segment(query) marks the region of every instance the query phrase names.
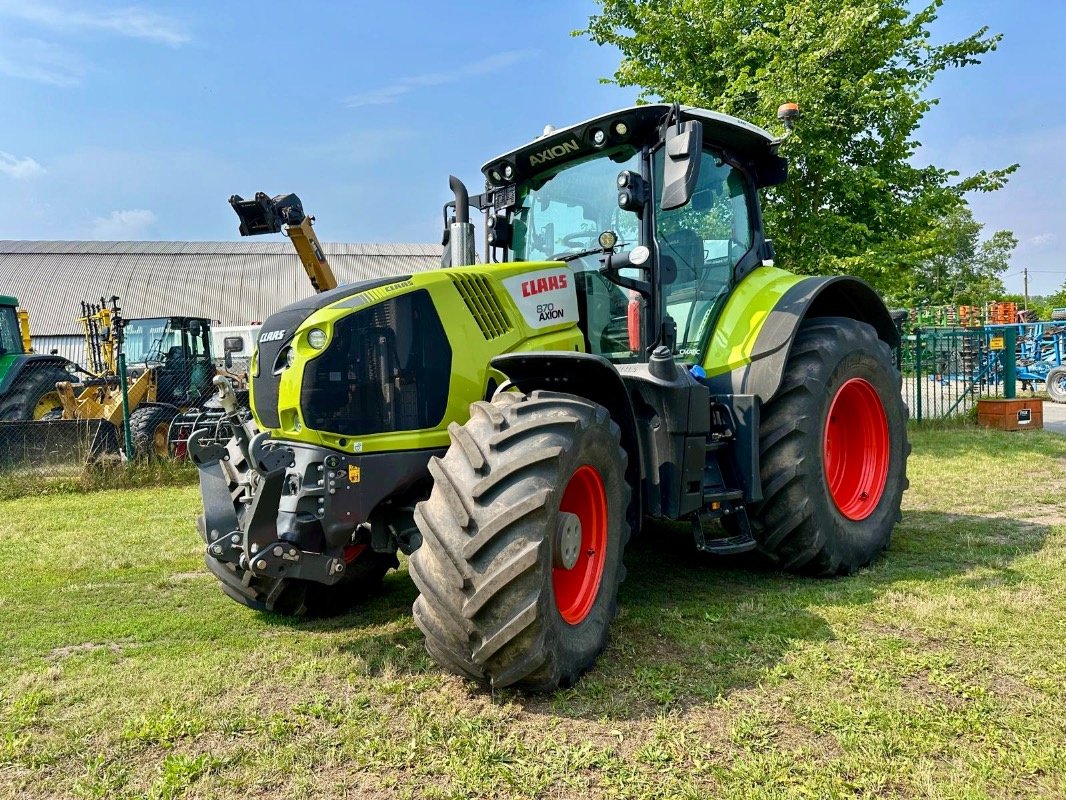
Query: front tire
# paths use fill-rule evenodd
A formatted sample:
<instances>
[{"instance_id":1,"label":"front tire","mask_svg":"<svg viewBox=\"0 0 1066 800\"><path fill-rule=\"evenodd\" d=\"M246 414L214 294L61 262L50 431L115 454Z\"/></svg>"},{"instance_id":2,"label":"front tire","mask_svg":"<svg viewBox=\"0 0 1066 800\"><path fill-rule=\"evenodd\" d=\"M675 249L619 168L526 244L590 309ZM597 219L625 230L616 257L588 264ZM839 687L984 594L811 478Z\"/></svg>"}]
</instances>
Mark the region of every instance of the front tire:
<instances>
[{"instance_id":1,"label":"front tire","mask_svg":"<svg viewBox=\"0 0 1066 800\"><path fill-rule=\"evenodd\" d=\"M427 651L446 669L491 686L545 691L572 684L593 662L606 645L609 625L617 613L617 589L625 574L621 556L630 532L627 516L631 490L625 480L626 454L620 445L620 430L603 407L575 396L537 390L528 396L513 391L497 395L492 402L473 403L468 423L449 426L452 443L444 457L429 462L435 485L428 500L416 506L415 516L424 544L411 556L411 574L420 593L413 607L415 621L426 636Z\"/></svg>"},{"instance_id":2,"label":"front tire","mask_svg":"<svg viewBox=\"0 0 1066 800\"><path fill-rule=\"evenodd\" d=\"M906 463L910 450L906 427L907 414L900 392L900 376L893 363L892 352L870 325L851 319L826 317L804 320L794 342L779 390L763 408L760 436L761 474L764 498L753 510L753 531L761 551L785 569L823 576L846 575L870 563L889 543L893 526L899 521L902 493L907 486Z\"/></svg>"},{"instance_id":3,"label":"front tire","mask_svg":"<svg viewBox=\"0 0 1066 800\"><path fill-rule=\"evenodd\" d=\"M170 425L179 412L175 407L167 405L140 406L131 413L129 421L134 453L137 457L152 460L166 460L169 456L169 435Z\"/></svg>"}]
</instances>

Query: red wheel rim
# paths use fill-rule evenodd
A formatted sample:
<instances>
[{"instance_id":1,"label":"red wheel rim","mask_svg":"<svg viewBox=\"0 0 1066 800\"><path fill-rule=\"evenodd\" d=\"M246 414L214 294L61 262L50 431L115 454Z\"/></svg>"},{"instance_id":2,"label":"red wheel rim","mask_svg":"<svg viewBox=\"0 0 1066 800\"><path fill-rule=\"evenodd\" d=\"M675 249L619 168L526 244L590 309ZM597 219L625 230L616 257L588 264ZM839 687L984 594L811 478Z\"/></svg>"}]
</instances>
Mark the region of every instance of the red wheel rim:
<instances>
[{"instance_id":1,"label":"red wheel rim","mask_svg":"<svg viewBox=\"0 0 1066 800\"><path fill-rule=\"evenodd\" d=\"M552 582L556 605L562 618L571 625L578 625L588 616L594 604L602 580L607 544L607 505L605 487L600 473L593 466L583 465L576 470L566 486L560 506L560 511L575 514L581 522L581 548L574 566L569 570L562 567L552 567Z\"/></svg>"},{"instance_id":2,"label":"red wheel rim","mask_svg":"<svg viewBox=\"0 0 1066 800\"><path fill-rule=\"evenodd\" d=\"M347 565L351 565L356 560L360 557L367 548L366 543L361 543L359 544L353 544L345 546L343 554L344 560Z\"/></svg>"},{"instance_id":3,"label":"red wheel rim","mask_svg":"<svg viewBox=\"0 0 1066 800\"><path fill-rule=\"evenodd\" d=\"M839 511L848 519L857 521L867 518L878 505L886 485L889 465L889 433L886 413L876 389L866 379L854 378L845 382L838 390L830 405L824 438L824 470L830 494Z\"/></svg>"}]
</instances>

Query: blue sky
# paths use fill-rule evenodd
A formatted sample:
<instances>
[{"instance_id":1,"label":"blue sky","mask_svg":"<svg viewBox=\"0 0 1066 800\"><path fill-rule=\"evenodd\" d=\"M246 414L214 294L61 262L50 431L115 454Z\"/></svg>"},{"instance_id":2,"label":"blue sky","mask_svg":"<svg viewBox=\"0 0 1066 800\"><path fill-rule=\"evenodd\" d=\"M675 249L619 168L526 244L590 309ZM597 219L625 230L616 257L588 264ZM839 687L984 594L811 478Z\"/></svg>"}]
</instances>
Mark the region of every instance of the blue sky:
<instances>
[{"instance_id":1,"label":"blue sky","mask_svg":"<svg viewBox=\"0 0 1066 800\"><path fill-rule=\"evenodd\" d=\"M236 239L236 219L225 202L230 194L297 192L316 218L324 241L437 241L450 171L478 189L482 162L539 134L545 123L566 124L633 102L637 91L599 83L617 64L617 54L570 35L597 7L585 0L446 5L410 0L376 3L305 2L296 6L187 2L120 3L109 0L0 0L0 239ZM1058 111L1066 75L1058 36L1066 23L1066 2L949 0L934 30L938 39L962 36L986 24L1006 37L983 65L943 75L932 92L943 99L923 124L921 158L966 172L1022 162L1007 190L972 199L977 218L989 227L1013 229L1021 241L1007 284L1020 291L1022 266L1032 269L1030 291L1051 290L1066 281L1066 235L1061 187L1066 169L1066 122Z\"/></svg>"}]
</instances>

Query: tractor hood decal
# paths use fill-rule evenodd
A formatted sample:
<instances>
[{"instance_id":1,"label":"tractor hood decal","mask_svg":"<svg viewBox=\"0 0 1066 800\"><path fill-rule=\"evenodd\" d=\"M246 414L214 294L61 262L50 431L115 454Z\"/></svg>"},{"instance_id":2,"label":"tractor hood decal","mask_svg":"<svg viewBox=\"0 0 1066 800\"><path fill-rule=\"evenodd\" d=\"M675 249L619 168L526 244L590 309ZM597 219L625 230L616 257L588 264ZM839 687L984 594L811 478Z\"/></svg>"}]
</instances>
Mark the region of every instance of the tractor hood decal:
<instances>
[{"instance_id":1,"label":"tractor hood decal","mask_svg":"<svg viewBox=\"0 0 1066 800\"><path fill-rule=\"evenodd\" d=\"M537 329L563 324L576 324L578 320L578 306L573 274L568 268L561 266L510 277L502 282L530 328Z\"/></svg>"}]
</instances>

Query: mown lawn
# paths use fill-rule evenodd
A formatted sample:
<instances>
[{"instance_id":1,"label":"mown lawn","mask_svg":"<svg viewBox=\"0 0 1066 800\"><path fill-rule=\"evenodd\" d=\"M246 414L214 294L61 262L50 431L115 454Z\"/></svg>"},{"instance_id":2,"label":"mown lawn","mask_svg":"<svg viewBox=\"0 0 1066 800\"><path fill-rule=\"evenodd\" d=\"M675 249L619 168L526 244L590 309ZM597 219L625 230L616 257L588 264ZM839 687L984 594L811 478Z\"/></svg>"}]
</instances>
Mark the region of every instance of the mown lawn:
<instances>
[{"instance_id":1,"label":"mown lawn","mask_svg":"<svg viewBox=\"0 0 1066 800\"><path fill-rule=\"evenodd\" d=\"M409 614L415 591L405 571L388 576L383 596L341 620L296 623L251 612L227 600L204 571L193 523L198 497L196 487L111 491L0 501L0 797L442 797L1064 797L1066 786L1066 437L1036 432L1012 435L971 430L916 431L904 519L887 556L857 576L828 582L787 576L745 563L697 558L683 529L651 529L626 553L629 572L610 648L576 688L547 697L485 692L440 672L425 654Z\"/></svg>"}]
</instances>

